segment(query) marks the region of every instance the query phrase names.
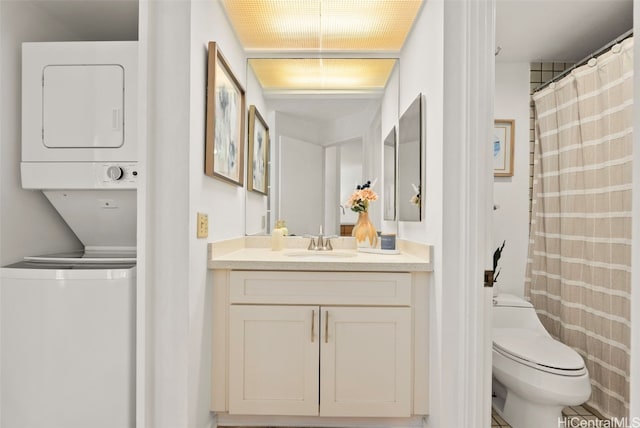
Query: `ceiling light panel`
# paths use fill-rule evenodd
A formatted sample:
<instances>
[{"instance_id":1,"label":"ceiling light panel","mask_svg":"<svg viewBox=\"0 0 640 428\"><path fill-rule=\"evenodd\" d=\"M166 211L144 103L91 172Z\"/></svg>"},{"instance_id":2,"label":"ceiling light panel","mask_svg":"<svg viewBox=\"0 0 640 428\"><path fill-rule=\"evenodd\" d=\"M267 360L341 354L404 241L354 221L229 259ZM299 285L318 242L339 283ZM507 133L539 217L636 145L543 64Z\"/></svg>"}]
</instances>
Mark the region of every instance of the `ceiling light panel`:
<instances>
[{"instance_id":1,"label":"ceiling light panel","mask_svg":"<svg viewBox=\"0 0 640 428\"><path fill-rule=\"evenodd\" d=\"M422 2L409 0L353 0L349 1L337 0L322 0L321 5L321 24L322 48L328 50L354 50L369 51L373 50L388 51L399 51L404 43Z\"/></svg>"},{"instance_id":2,"label":"ceiling light panel","mask_svg":"<svg viewBox=\"0 0 640 428\"><path fill-rule=\"evenodd\" d=\"M221 0L223 5L240 41L245 49L274 49L289 50L294 49L311 50L319 48L318 34L320 33L320 0Z\"/></svg>"},{"instance_id":3,"label":"ceiling light panel","mask_svg":"<svg viewBox=\"0 0 640 428\"><path fill-rule=\"evenodd\" d=\"M221 0L229 18L244 48L251 51L269 50L354 51L400 51L423 2L422 0Z\"/></svg>"},{"instance_id":4,"label":"ceiling light panel","mask_svg":"<svg viewBox=\"0 0 640 428\"><path fill-rule=\"evenodd\" d=\"M256 77L265 91L273 92L282 91L343 91L374 92L382 91L385 87L396 61L395 59L360 59L326 58L321 59L303 58L299 59L250 59L249 63Z\"/></svg>"}]
</instances>

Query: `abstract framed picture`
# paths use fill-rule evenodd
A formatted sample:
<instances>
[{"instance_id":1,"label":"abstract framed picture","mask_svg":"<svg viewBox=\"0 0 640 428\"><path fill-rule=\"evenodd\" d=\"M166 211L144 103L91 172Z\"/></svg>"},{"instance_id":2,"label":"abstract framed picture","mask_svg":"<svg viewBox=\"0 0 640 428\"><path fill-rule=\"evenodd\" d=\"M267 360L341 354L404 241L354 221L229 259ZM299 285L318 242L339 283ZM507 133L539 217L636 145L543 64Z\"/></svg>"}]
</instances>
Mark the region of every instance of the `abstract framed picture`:
<instances>
[{"instance_id":1,"label":"abstract framed picture","mask_svg":"<svg viewBox=\"0 0 640 428\"><path fill-rule=\"evenodd\" d=\"M255 106L251 105L249 109L249 138L248 181L248 189L252 191L267 195L268 193L268 184L269 146L269 128L265 121Z\"/></svg>"},{"instance_id":2,"label":"abstract framed picture","mask_svg":"<svg viewBox=\"0 0 640 428\"><path fill-rule=\"evenodd\" d=\"M511 119L496 119L494 122L494 130L492 144L493 161L494 177L509 177L514 175L514 147L515 125L515 121Z\"/></svg>"},{"instance_id":3,"label":"abstract framed picture","mask_svg":"<svg viewBox=\"0 0 640 428\"><path fill-rule=\"evenodd\" d=\"M208 47L207 93L206 114L205 171L206 175L238 185L243 187L245 94L244 90L232 72L227 62L215 42L209 42Z\"/></svg>"}]
</instances>

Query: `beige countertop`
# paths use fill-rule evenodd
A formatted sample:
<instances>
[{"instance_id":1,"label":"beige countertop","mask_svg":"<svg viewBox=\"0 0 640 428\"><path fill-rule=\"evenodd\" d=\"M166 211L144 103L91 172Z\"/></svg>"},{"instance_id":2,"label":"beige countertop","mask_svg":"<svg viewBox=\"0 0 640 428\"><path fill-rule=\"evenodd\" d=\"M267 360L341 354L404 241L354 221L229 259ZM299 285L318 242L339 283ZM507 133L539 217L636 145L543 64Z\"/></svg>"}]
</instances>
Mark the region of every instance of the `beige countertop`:
<instances>
[{"instance_id":1,"label":"beige countertop","mask_svg":"<svg viewBox=\"0 0 640 428\"><path fill-rule=\"evenodd\" d=\"M280 251L272 251L270 237L245 237L209 244L208 269L237 270L330 271L428 272L432 270L432 246L399 240L398 245L401 254L375 253L357 251L353 238L337 238L332 241L335 250L325 252L309 251L305 249L309 239L297 237L286 237L285 248Z\"/></svg>"}]
</instances>

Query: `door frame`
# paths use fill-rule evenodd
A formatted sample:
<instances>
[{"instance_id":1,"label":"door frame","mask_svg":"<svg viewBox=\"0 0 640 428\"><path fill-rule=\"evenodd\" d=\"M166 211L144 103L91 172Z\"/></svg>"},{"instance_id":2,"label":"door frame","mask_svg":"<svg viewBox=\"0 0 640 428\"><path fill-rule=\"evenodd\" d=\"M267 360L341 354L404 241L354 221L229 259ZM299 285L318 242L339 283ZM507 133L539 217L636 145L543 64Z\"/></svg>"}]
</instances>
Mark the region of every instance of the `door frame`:
<instances>
[{"instance_id":1,"label":"door frame","mask_svg":"<svg viewBox=\"0 0 640 428\"><path fill-rule=\"evenodd\" d=\"M442 318L442 373L440 389L443 397L456 397L456 400L442 400L437 420L427 420L427 426L491 426L491 304L492 288L483 287L483 274L486 269L491 269L493 176L489 143L493 125L493 110L495 63L495 0L444 1L444 102L443 181Z\"/></svg>"}]
</instances>

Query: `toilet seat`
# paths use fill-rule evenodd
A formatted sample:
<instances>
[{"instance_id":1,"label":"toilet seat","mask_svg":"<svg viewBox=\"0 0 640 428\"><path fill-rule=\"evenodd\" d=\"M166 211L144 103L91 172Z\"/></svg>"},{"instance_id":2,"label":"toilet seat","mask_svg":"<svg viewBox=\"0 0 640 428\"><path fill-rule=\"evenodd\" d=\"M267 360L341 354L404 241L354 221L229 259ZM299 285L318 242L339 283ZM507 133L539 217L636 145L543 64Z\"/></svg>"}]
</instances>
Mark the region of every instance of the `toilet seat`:
<instances>
[{"instance_id":1,"label":"toilet seat","mask_svg":"<svg viewBox=\"0 0 640 428\"><path fill-rule=\"evenodd\" d=\"M532 330L512 328L493 328L493 349L508 358L542 371L563 376L580 376L586 373L585 363L576 351L547 335Z\"/></svg>"}]
</instances>

